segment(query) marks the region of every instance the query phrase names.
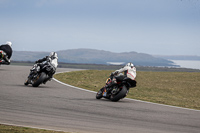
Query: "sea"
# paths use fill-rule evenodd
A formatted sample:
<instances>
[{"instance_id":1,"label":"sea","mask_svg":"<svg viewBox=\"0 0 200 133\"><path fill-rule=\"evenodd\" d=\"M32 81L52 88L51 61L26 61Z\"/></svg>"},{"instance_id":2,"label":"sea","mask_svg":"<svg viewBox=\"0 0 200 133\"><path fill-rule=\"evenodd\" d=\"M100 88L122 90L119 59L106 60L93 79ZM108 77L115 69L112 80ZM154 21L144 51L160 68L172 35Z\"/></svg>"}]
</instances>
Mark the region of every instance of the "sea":
<instances>
[{"instance_id":1,"label":"sea","mask_svg":"<svg viewBox=\"0 0 200 133\"><path fill-rule=\"evenodd\" d=\"M198 60L170 60L173 61L175 65L179 65L181 68L189 68L196 69L200 69L200 61Z\"/></svg>"},{"instance_id":2,"label":"sea","mask_svg":"<svg viewBox=\"0 0 200 133\"><path fill-rule=\"evenodd\" d=\"M169 60L174 62L174 65L178 65L182 68L187 68L196 69L200 69L200 60ZM109 64L116 65L121 65L125 63L123 62L106 62Z\"/></svg>"}]
</instances>

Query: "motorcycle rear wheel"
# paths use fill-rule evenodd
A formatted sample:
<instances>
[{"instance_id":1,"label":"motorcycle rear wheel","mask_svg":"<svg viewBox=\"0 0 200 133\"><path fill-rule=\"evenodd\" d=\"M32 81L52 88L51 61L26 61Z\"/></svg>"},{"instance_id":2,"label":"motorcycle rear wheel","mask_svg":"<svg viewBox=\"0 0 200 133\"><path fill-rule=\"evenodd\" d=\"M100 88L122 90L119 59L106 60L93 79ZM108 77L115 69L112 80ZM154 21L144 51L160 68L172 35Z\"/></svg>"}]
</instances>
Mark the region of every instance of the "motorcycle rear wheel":
<instances>
[{"instance_id":1,"label":"motorcycle rear wheel","mask_svg":"<svg viewBox=\"0 0 200 133\"><path fill-rule=\"evenodd\" d=\"M125 97L127 93L127 89L126 86L123 86L121 90L122 91L118 91L120 92L115 95L111 95L110 100L116 102Z\"/></svg>"},{"instance_id":2,"label":"motorcycle rear wheel","mask_svg":"<svg viewBox=\"0 0 200 133\"><path fill-rule=\"evenodd\" d=\"M42 73L37 76L39 76L37 80L36 78L36 82L35 80L32 84L33 87L38 87L42 82L43 84L44 79L45 81L46 75L43 71Z\"/></svg>"}]
</instances>

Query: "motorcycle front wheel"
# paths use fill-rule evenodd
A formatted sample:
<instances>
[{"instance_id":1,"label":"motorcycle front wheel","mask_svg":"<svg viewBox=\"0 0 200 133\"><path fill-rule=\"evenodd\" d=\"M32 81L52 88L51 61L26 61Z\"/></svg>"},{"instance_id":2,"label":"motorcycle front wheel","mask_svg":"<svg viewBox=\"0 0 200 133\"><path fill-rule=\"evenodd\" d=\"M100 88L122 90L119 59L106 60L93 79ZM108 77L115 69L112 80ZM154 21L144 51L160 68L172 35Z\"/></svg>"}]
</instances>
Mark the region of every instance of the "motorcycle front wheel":
<instances>
[{"instance_id":1,"label":"motorcycle front wheel","mask_svg":"<svg viewBox=\"0 0 200 133\"><path fill-rule=\"evenodd\" d=\"M96 99L100 99L104 96L102 96L102 92L103 91L99 90L96 95Z\"/></svg>"}]
</instances>

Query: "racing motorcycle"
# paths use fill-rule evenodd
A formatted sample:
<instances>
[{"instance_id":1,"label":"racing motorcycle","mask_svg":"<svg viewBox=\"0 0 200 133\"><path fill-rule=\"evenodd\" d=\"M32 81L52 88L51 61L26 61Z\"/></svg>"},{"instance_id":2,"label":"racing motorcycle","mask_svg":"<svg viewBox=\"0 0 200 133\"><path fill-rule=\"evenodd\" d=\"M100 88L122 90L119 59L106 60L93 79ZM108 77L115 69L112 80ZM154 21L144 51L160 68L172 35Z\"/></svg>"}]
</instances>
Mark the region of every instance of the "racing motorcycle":
<instances>
[{"instance_id":1,"label":"racing motorcycle","mask_svg":"<svg viewBox=\"0 0 200 133\"><path fill-rule=\"evenodd\" d=\"M131 80L131 79L126 77L126 78L121 79L116 77L117 84L109 88L103 87L103 93L101 88L100 90L99 90L96 95L96 99L101 99L103 97L112 101L115 101L116 102L126 97L128 93L130 88L135 87L137 82L135 80ZM112 79L114 75L112 73L109 78L106 81L106 85L110 84L112 81Z\"/></svg>"},{"instance_id":2,"label":"racing motorcycle","mask_svg":"<svg viewBox=\"0 0 200 133\"><path fill-rule=\"evenodd\" d=\"M2 50L0 50L0 65L3 64L4 64L8 65L9 63L4 60L4 58L8 58L6 59L9 60L6 53Z\"/></svg>"},{"instance_id":3,"label":"racing motorcycle","mask_svg":"<svg viewBox=\"0 0 200 133\"><path fill-rule=\"evenodd\" d=\"M44 62L40 63L40 65L38 64L34 64L34 65L31 70L30 75L29 75L27 80L25 81L24 85L32 84L33 87L37 87L41 84L43 83L44 85L51 77L52 79L52 75L55 73L56 69L51 62L47 61L42 61Z\"/></svg>"}]
</instances>

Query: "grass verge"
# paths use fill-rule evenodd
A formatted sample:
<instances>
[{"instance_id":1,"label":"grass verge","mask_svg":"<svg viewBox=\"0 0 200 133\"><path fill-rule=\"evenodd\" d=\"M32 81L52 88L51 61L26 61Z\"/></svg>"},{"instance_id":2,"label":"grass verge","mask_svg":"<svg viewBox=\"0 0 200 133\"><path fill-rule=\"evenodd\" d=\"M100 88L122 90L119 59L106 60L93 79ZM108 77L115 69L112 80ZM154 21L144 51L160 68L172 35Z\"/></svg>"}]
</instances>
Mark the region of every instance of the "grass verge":
<instances>
[{"instance_id":1,"label":"grass verge","mask_svg":"<svg viewBox=\"0 0 200 133\"><path fill-rule=\"evenodd\" d=\"M182 107L200 110L200 97L199 99L200 93L200 73L198 72L154 72L150 71L146 72L142 71L138 71L136 79L137 83L137 87L133 88L131 88L127 97L130 98L147 101L164 104ZM71 72L56 74L54 77L59 80L65 83L82 88L95 91L97 92L100 88L104 86L106 80L112 71L113 70L82 70L84 71L79 71Z\"/></svg>"},{"instance_id":2,"label":"grass verge","mask_svg":"<svg viewBox=\"0 0 200 133\"><path fill-rule=\"evenodd\" d=\"M0 124L0 133L68 133L66 132L58 131L54 131L42 129L38 129L25 127L13 126L6 125Z\"/></svg>"}]
</instances>

